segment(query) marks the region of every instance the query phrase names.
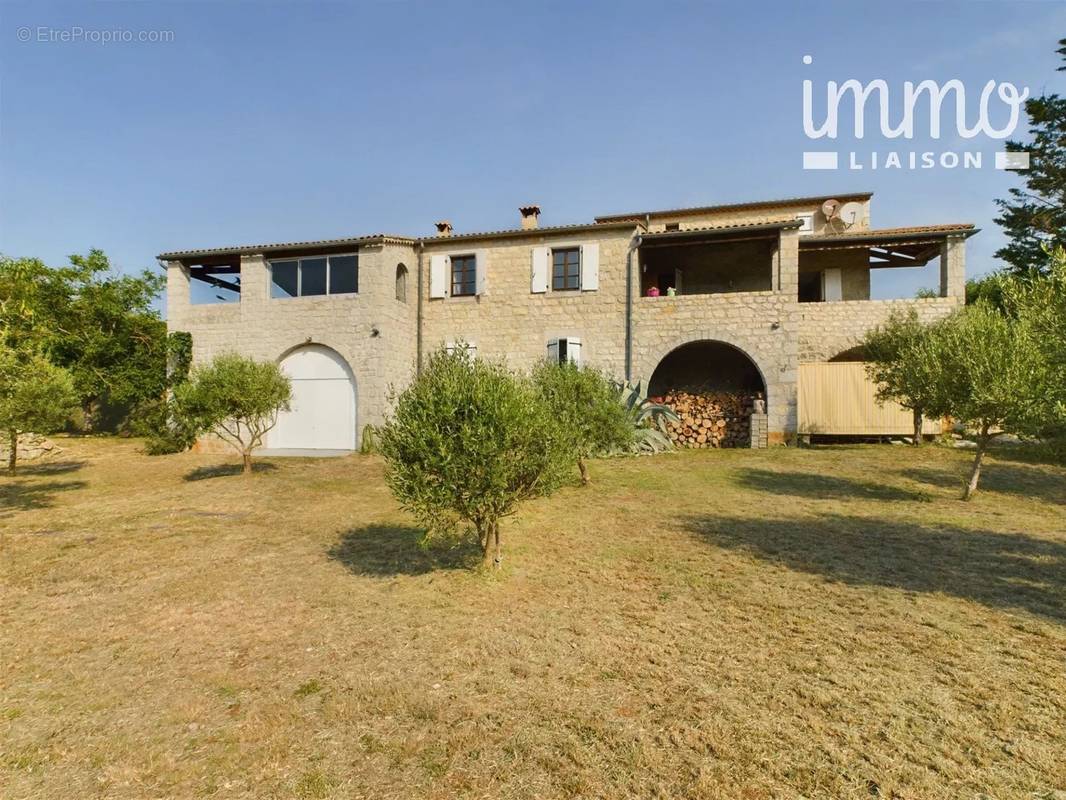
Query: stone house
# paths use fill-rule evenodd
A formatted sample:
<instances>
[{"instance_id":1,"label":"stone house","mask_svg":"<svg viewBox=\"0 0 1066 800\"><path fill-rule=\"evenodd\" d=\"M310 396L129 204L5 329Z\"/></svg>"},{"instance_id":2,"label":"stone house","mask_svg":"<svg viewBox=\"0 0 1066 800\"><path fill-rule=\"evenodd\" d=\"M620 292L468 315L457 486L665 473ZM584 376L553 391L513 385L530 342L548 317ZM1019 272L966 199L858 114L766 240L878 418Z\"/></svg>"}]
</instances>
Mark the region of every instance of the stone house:
<instances>
[{"instance_id":1,"label":"stone house","mask_svg":"<svg viewBox=\"0 0 1066 800\"><path fill-rule=\"evenodd\" d=\"M894 310L911 306L926 320L945 316L964 302L965 240L978 231L969 223L878 229L870 226L870 193L773 200L602 216L587 224L541 227L537 206L522 207L516 229L457 234L447 222L437 223L437 235L417 237L378 234L339 239L176 251L160 255L168 274L168 328L192 333L195 363L227 350L278 361L294 380L294 410L283 414L268 443L273 448L352 449L365 424L380 424L388 413L390 388L403 388L434 348L463 340L480 355L524 368L543 358L568 359L601 367L622 381L649 381L652 394L692 383L765 394L767 441L784 442L796 434L799 364L837 359ZM940 263L939 297L905 300L870 300L870 271L922 266L937 258Z\"/></svg>"}]
</instances>

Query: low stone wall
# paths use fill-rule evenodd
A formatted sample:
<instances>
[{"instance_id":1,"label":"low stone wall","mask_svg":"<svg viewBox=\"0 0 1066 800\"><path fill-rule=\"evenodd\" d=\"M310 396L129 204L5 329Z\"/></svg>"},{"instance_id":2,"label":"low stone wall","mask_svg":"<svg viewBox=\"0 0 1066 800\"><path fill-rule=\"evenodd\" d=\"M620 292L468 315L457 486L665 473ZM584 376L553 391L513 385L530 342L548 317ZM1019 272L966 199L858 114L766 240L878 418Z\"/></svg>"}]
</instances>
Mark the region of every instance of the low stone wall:
<instances>
[{"instance_id":1,"label":"low stone wall","mask_svg":"<svg viewBox=\"0 0 1066 800\"><path fill-rule=\"evenodd\" d=\"M913 308L921 321L928 323L944 317L963 305L964 300L956 297L937 297L916 299L850 301L813 303L799 303L799 360L804 363L828 361L841 353L858 345L869 330L886 321L893 312L905 313Z\"/></svg>"},{"instance_id":2,"label":"low stone wall","mask_svg":"<svg viewBox=\"0 0 1066 800\"><path fill-rule=\"evenodd\" d=\"M55 443L42 435L31 433L18 435L17 452L17 458L19 462L40 460L64 452ZM9 449L6 435L0 442L0 466L6 466L9 456Z\"/></svg>"}]
</instances>

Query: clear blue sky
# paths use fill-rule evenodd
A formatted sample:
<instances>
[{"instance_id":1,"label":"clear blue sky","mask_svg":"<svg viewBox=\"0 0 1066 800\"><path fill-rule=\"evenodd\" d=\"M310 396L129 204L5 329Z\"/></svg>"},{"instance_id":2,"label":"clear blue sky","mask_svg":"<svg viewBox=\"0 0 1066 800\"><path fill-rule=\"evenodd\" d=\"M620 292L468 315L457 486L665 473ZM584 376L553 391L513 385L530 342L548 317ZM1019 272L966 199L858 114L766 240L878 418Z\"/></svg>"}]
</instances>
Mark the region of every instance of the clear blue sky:
<instances>
[{"instance_id":1,"label":"clear blue sky","mask_svg":"<svg viewBox=\"0 0 1066 800\"><path fill-rule=\"evenodd\" d=\"M94 5L0 2L0 252L61 263L68 254L100 246L126 271L155 265L155 254L170 249L388 232L428 235L435 219L450 218L459 232L515 226L518 204L540 203L543 225L587 221L595 214L797 195L873 190L875 226L971 221L984 229L970 245L969 273L987 272L1000 241L993 201L1019 182L1015 174L992 170L806 172L800 167L803 149L827 149L803 136L801 80L886 79L897 93L903 80L961 78L975 96L988 78L1029 86L1032 93L1066 90L1066 73L1057 73L1056 39L1066 35L1066 5L1059 3L866 4L861 2L788 4L776 9L757 4L495 3L111 3ZM21 26L33 29L171 30L172 43L18 41ZM906 295L936 279L927 272L879 279L879 294ZM880 151L924 146L896 140L865 144ZM996 144L985 139L976 145L990 158Z\"/></svg>"}]
</instances>

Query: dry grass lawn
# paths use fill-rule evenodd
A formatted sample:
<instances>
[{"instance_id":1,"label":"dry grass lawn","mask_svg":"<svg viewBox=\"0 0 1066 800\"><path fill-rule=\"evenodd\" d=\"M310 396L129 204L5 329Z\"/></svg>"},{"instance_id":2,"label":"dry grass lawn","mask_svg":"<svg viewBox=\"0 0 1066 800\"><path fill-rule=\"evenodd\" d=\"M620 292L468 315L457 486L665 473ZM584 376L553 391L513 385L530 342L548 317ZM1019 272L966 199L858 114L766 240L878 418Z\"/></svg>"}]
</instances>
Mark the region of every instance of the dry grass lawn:
<instances>
[{"instance_id":1,"label":"dry grass lawn","mask_svg":"<svg viewBox=\"0 0 1066 800\"><path fill-rule=\"evenodd\" d=\"M7 798L622 798L1061 798L1066 787L1066 471L1001 452L989 459L984 492L968 505L956 500L970 454L940 448L868 447L683 453L594 463L592 488L573 487L534 505L505 528L506 568L498 579L464 569L467 552L419 550L419 532L389 497L377 459L274 460L248 479L218 469L220 456L144 457L130 441L68 440L61 462L0 480L0 524L4 529L0 610L0 796Z\"/></svg>"}]
</instances>

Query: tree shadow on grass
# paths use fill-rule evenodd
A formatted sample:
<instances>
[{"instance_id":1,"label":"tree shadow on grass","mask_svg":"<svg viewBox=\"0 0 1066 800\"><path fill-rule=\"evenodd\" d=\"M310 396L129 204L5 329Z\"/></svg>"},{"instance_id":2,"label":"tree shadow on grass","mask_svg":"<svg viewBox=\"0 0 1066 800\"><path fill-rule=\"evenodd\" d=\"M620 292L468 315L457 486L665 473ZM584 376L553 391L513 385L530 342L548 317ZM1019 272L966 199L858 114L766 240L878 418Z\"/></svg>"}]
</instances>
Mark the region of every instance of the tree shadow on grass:
<instances>
[{"instance_id":1,"label":"tree shadow on grass","mask_svg":"<svg viewBox=\"0 0 1066 800\"><path fill-rule=\"evenodd\" d=\"M1066 504L1066 476L1045 470L1037 466L1027 466L1020 464L1007 464L999 462L998 458L993 463L987 463L982 469L978 491L1005 493L1060 504ZM908 469L899 474L914 481L957 491L960 497L972 466L968 463L957 470L927 467Z\"/></svg>"},{"instance_id":2,"label":"tree shadow on grass","mask_svg":"<svg viewBox=\"0 0 1066 800\"><path fill-rule=\"evenodd\" d=\"M329 557L340 562L355 574L375 576L420 575L439 570L462 569L472 567L479 556L477 547L467 541L454 547L423 547L421 543L425 531L414 526L373 524L350 529L342 533L339 539L328 551Z\"/></svg>"},{"instance_id":3,"label":"tree shadow on grass","mask_svg":"<svg viewBox=\"0 0 1066 800\"><path fill-rule=\"evenodd\" d=\"M66 474L83 468L88 462L84 460L66 460L68 461L36 462L17 465L16 473L13 477L18 478L30 476L51 475Z\"/></svg>"},{"instance_id":4,"label":"tree shadow on grass","mask_svg":"<svg viewBox=\"0 0 1066 800\"><path fill-rule=\"evenodd\" d=\"M199 467L187 473L182 477L186 481L194 481L233 476L242 474L243 465L239 463L233 464L223 464ZM268 462L253 462L253 474L273 471L277 469L276 465Z\"/></svg>"},{"instance_id":5,"label":"tree shadow on grass","mask_svg":"<svg viewBox=\"0 0 1066 800\"><path fill-rule=\"evenodd\" d=\"M88 483L84 481L56 481L42 482L18 480L0 483L0 511L27 510L49 508L54 504L54 498L57 493L84 488Z\"/></svg>"},{"instance_id":6,"label":"tree shadow on grass","mask_svg":"<svg viewBox=\"0 0 1066 800\"><path fill-rule=\"evenodd\" d=\"M928 494L882 483L878 483L805 472L785 472L750 468L736 471L738 484L746 488L768 493L818 499L843 499L901 501L927 501L931 499Z\"/></svg>"},{"instance_id":7,"label":"tree shadow on grass","mask_svg":"<svg viewBox=\"0 0 1066 800\"><path fill-rule=\"evenodd\" d=\"M708 516L690 517L684 522L687 529L715 546L741 551L787 568L858 586L884 586L925 593L941 593L975 601L994 608L1022 609L1066 624L1066 542L1043 539L1020 533L973 530L950 526L931 526L842 515L824 515L805 518L761 519L746 517Z\"/></svg>"}]
</instances>

